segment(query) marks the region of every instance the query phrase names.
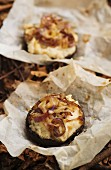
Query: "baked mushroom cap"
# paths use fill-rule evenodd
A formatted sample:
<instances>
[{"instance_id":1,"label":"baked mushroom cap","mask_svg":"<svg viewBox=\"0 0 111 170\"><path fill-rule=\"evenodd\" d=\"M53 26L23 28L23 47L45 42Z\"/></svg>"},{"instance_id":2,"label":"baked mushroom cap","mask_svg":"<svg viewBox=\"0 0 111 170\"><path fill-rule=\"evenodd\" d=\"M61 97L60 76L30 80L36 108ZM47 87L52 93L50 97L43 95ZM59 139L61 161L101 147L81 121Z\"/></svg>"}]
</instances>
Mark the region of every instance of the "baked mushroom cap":
<instances>
[{"instance_id":1,"label":"baked mushroom cap","mask_svg":"<svg viewBox=\"0 0 111 170\"><path fill-rule=\"evenodd\" d=\"M39 25L25 25L24 28L24 37L28 48L28 52L32 53L33 54L47 54L50 58L61 59L70 56L74 54L76 50L76 45L78 41L78 37L71 25L70 23L61 17L53 14L49 14L47 15L43 15L43 17L42 17Z\"/></svg>"},{"instance_id":2,"label":"baked mushroom cap","mask_svg":"<svg viewBox=\"0 0 111 170\"><path fill-rule=\"evenodd\" d=\"M70 140L71 140L82 131L84 124L84 116L83 112L80 107L75 100L72 99L70 95L66 96L62 94L51 94L44 97L37 102L32 108L29 112L26 119L26 128L28 137L33 141L36 142L37 145L45 147L58 146L68 142Z\"/></svg>"}]
</instances>

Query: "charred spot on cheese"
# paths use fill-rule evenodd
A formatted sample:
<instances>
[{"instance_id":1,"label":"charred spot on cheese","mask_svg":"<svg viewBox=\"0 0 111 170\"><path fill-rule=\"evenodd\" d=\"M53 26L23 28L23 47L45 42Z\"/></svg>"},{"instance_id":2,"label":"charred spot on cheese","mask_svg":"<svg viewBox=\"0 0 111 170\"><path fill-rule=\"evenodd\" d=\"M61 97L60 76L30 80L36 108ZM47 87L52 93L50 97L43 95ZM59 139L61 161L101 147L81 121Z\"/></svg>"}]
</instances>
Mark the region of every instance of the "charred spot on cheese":
<instances>
[{"instance_id":1,"label":"charred spot on cheese","mask_svg":"<svg viewBox=\"0 0 111 170\"><path fill-rule=\"evenodd\" d=\"M27 45L28 52L32 53L33 54L46 54L51 58L55 58L55 59L59 58L60 59L70 56L74 54L76 50L76 46L78 41L78 37L70 23L61 17L53 14L49 14L47 15L43 15L42 17L39 25L25 25L24 28L24 35L25 41Z\"/></svg>"},{"instance_id":2,"label":"charred spot on cheese","mask_svg":"<svg viewBox=\"0 0 111 170\"><path fill-rule=\"evenodd\" d=\"M70 140L74 139L75 136L79 134L82 130L84 126L84 115L79 105L76 101L72 99L70 95L66 96L62 94L51 94L44 97L37 102L32 108L29 112L26 119L26 128L28 137L33 141L36 142L37 145L45 147L58 146L68 142Z\"/></svg>"}]
</instances>

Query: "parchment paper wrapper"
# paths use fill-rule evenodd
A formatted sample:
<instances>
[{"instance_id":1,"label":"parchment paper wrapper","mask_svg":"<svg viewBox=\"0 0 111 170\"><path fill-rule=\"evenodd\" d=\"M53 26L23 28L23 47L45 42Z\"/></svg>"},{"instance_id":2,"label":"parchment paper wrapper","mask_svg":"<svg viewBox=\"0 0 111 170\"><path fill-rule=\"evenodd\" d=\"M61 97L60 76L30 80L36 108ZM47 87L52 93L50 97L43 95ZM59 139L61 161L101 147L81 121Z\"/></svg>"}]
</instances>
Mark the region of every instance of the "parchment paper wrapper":
<instances>
[{"instance_id":1,"label":"parchment paper wrapper","mask_svg":"<svg viewBox=\"0 0 111 170\"><path fill-rule=\"evenodd\" d=\"M23 50L23 25L30 23L39 23L41 16L45 13L56 13L64 17L70 21L74 27L79 36L79 41L77 49L77 52L74 57L75 61L83 67L88 69L94 71L101 73L108 76L111 76L111 21L111 8L106 4L107 0L96 1L98 0L82 0L76 1L71 0L70 5L73 9L49 8L43 7L39 7L35 6L35 2L34 0L26 1L28 0L16 0L13 7L10 12L6 20L4 21L3 26L0 31L0 53L4 56L9 58L26 62L30 63L47 64L56 61L51 59L46 55L33 55ZM51 0L49 0L49 4L58 6L58 3ZM67 59L65 60L56 60L67 63L71 62ZM59 5L65 4L63 0L61 0ZM86 35L90 36L88 40L86 40ZM38 4L38 1L36 1L36 4Z\"/></svg>"},{"instance_id":2,"label":"parchment paper wrapper","mask_svg":"<svg viewBox=\"0 0 111 170\"><path fill-rule=\"evenodd\" d=\"M91 161L97 153L101 151L102 149L111 138L111 84L108 79L100 78L95 76L95 75L84 70L79 66L74 63L72 60L70 65L60 68L55 71L50 73L47 79L43 83L39 83L30 81L22 82L17 88L5 102L4 107L7 116L0 121L0 139L5 146L7 147L8 151L12 156L16 156L20 155L25 148L30 148L35 151L42 154L47 155L55 155L61 169L64 170L70 170ZM37 100L47 94L52 93L58 93L63 92L66 94L72 94L74 99L78 100L84 112L85 116L85 127L84 131L73 140L70 145L66 146L47 148L39 147L35 145L28 140L26 136L25 129L25 121L28 111L33 105Z\"/></svg>"}]
</instances>

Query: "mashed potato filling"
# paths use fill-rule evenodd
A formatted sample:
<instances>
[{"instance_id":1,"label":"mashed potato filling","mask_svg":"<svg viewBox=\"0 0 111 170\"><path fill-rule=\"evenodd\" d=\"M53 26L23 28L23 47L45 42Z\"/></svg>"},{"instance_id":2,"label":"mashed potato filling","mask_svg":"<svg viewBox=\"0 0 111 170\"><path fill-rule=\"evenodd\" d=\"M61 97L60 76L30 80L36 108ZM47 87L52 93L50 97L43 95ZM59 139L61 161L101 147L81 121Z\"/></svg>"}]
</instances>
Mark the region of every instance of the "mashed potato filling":
<instances>
[{"instance_id":1,"label":"mashed potato filling","mask_svg":"<svg viewBox=\"0 0 111 170\"><path fill-rule=\"evenodd\" d=\"M76 46L71 47L66 49L64 49L60 47L59 46L54 48L50 47L42 48L41 44L34 38L29 42L28 47L28 51L33 54L45 54L49 56L50 58L59 59L63 59L68 56L72 55L75 51L76 50Z\"/></svg>"}]
</instances>

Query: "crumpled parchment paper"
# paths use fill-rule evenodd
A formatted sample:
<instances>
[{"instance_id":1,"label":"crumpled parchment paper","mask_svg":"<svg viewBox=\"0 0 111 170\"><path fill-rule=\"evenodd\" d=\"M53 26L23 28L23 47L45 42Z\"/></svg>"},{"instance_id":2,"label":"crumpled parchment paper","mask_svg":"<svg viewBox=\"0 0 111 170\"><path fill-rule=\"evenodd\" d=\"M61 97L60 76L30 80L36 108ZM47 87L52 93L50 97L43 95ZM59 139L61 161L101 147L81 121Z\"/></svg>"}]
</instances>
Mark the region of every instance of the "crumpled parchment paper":
<instances>
[{"instance_id":1,"label":"crumpled parchment paper","mask_svg":"<svg viewBox=\"0 0 111 170\"><path fill-rule=\"evenodd\" d=\"M2 27L0 31L0 53L4 56L9 58L26 62L30 63L47 64L56 60L51 59L46 55L33 55L23 50L23 25L30 23L39 23L41 16L45 13L56 13L64 17L70 21L74 25L75 29L79 36L79 41L77 49L77 53L74 56L75 61L84 68L101 73L108 76L111 76L111 33L111 8L107 5L106 0L96 1L98 0L91 0L89 4L89 0L71 1L70 2L71 9L54 8L38 7L34 3L38 4L38 0L29 0L27 4L27 0L16 0L13 7L10 12L8 16L4 22ZM69 63L70 61L67 59L63 60L57 60L58 61ZM54 4L58 6L56 2L49 0L50 3ZM63 0L59 2L61 6L65 4ZM88 35L89 39L86 41ZM76 7L77 4L77 9Z\"/></svg>"},{"instance_id":2,"label":"crumpled parchment paper","mask_svg":"<svg viewBox=\"0 0 111 170\"><path fill-rule=\"evenodd\" d=\"M111 141L111 84L109 79L100 78L91 73L84 70L79 65L75 64L72 59L71 62L68 66L62 67L55 71L50 73L48 77L42 83L30 81L26 81L20 84L17 88L5 102L4 107L6 115L7 116L0 121L0 141L7 147L8 151L12 156L16 156L20 155L25 148L30 148L35 151L42 154L47 155L55 155L61 169L62 170L70 170L74 168L89 162L93 159L95 155L101 151L103 147L107 144L110 139ZM45 95L51 93L58 93L60 92L67 94L72 94L74 99L78 100L84 112L85 116L85 126L84 131L73 140L70 145L66 146L47 148L40 147L32 143L27 139L25 131L25 122L28 111L32 107L35 102Z\"/></svg>"}]
</instances>

